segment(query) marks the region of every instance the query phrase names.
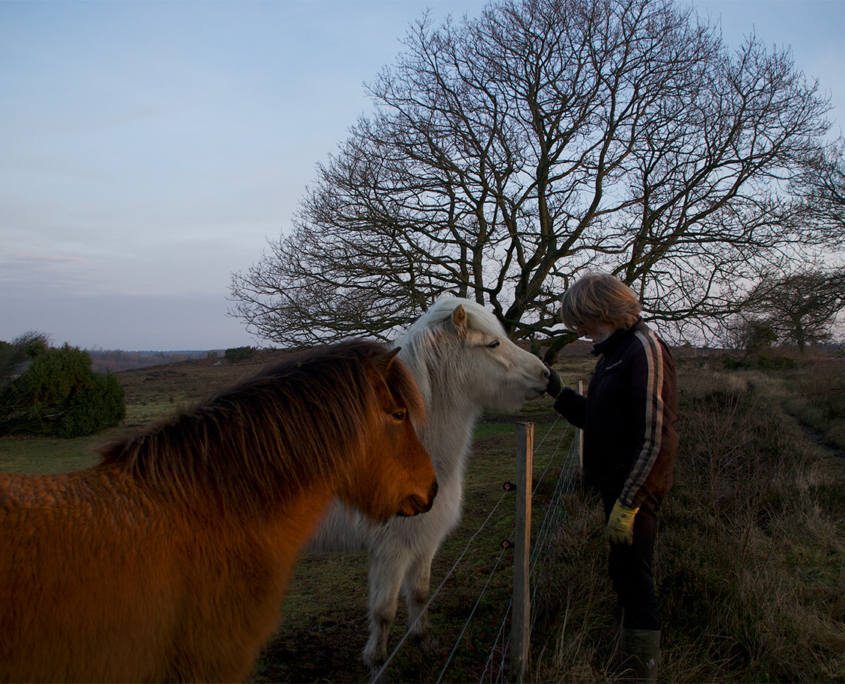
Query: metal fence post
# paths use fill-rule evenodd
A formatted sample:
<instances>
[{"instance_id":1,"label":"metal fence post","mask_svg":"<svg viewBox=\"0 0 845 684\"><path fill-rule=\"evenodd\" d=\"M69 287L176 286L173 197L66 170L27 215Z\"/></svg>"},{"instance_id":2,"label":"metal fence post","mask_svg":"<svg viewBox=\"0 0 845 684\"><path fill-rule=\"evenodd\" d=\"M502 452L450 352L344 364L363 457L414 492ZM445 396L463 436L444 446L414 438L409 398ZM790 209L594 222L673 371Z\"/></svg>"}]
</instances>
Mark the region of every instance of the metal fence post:
<instances>
[{"instance_id":1,"label":"metal fence post","mask_svg":"<svg viewBox=\"0 0 845 684\"><path fill-rule=\"evenodd\" d=\"M511 637L511 680L520 684L524 681L525 672L530 646L530 586L529 567L531 524L531 512L533 477L533 423L521 423L517 423L517 466L516 493L517 497L514 566L514 586L512 632Z\"/></svg>"}]
</instances>

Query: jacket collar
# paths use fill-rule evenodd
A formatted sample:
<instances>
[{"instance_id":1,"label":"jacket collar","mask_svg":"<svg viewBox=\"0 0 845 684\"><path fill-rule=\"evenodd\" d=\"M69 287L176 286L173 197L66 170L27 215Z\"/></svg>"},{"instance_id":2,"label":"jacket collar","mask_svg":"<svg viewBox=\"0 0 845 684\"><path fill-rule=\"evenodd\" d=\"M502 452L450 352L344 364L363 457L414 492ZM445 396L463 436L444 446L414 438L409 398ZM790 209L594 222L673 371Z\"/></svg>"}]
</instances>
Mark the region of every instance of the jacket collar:
<instances>
[{"instance_id":1,"label":"jacket collar","mask_svg":"<svg viewBox=\"0 0 845 684\"><path fill-rule=\"evenodd\" d=\"M642 325L644 325L643 320L640 316L635 323L631 327L619 329L614 332L605 340L599 343L595 344L591 353L595 356L606 355L621 343L621 341Z\"/></svg>"}]
</instances>

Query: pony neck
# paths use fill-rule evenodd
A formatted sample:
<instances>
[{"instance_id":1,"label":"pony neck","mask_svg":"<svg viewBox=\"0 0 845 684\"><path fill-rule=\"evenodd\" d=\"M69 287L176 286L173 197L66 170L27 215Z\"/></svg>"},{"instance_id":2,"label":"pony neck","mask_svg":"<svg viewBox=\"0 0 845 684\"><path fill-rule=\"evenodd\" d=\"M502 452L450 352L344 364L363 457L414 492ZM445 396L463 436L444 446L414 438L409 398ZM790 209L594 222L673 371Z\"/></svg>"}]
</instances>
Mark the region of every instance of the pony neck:
<instances>
[{"instance_id":1,"label":"pony neck","mask_svg":"<svg viewBox=\"0 0 845 684\"><path fill-rule=\"evenodd\" d=\"M483 406L475 405L459 392L450 389L446 378L431 378L428 396L426 396L427 419L425 425L419 427L422 441L426 444L441 487L449 480L456 477L462 477L472 440L474 427L482 412Z\"/></svg>"}]
</instances>

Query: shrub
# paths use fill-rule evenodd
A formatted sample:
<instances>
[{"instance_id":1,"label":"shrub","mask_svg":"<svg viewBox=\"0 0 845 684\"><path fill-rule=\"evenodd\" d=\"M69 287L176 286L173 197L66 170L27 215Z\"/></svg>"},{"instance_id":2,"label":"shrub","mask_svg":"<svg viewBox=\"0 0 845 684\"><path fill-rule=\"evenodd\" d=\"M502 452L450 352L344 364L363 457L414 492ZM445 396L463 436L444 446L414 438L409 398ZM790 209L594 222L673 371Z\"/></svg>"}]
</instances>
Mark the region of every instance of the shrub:
<instances>
[{"instance_id":1,"label":"shrub","mask_svg":"<svg viewBox=\"0 0 845 684\"><path fill-rule=\"evenodd\" d=\"M13 380L16 374L21 373L21 368L28 359L32 359L45 351L49 348L48 337L42 333L31 331L18 337L11 343L4 341L0 342L0 391Z\"/></svg>"},{"instance_id":2,"label":"shrub","mask_svg":"<svg viewBox=\"0 0 845 684\"><path fill-rule=\"evenodd\" d=\"M35 358L47 351L49 348L49 344L46 337L35 334L36 336L28 340L25 346L26 357Z\"/></svg>"},{"instance_id":3,"label":"shrub","mask_svg":"<svg viewBox=\"0 0 845 684\"><path fill-rule=\"evenodd\" d=\"M243 347L231 348L225 350L224 355L225 360L233 363L252 358L257 354L257 348L248 346Z\"/></svg>"},{"instance_id":4,"label":"shrub","mask_svg":"<svg viewBox=\"0 0 845 684\"><path fill-rule=\"evenodd\" d=\"M759 353L742 358L737 358L729 356L725 356L723 360L724 367L729 370L790 370L796 367L795 360L788 356L784 355Z\"/></svg>"},{"instance_id":5,"label":"shrub","mask_svg":"<svg viewBox=\"0 0 845 684\"><path fill-rule=\"evenodd\" d=\"M60 405L68 401L78 388L82 388L88 383L91 370L91 358L85 351L65 345L61 348L48 350L35 358L31 365L18 381L22 390L26 393L34 408L40 412L48 411L48 407Z\"/></svg>"},{"instance_id":6,"label":"shrub","mask_svg":"<svg viewBox=\"0 0 845 684\"><path fill-rule=\"evenodd\" d=\"M73 437L89 435L106 428L116 426L125 415L125 400L123 387L115 377L109 374L104 376L94 373L90 356L78 348L66 344L61 348L38 348L31 364L24 373L0 390L0 434L29 434Z\"/></svg>"},{"instance_id":7,"label":"shrub","mask_svg":"<svg viewBox=\"0 0 845 684\"><path fill-rule=\"evenodd\" d=\"M56 429L57 437L73 437L89 435L118 425L125 415L125 390L117 378L110 373L103 374L91 373L89 385L79 389L69 401L70 410L59 422Z\"/></svg>"}]
</instances>

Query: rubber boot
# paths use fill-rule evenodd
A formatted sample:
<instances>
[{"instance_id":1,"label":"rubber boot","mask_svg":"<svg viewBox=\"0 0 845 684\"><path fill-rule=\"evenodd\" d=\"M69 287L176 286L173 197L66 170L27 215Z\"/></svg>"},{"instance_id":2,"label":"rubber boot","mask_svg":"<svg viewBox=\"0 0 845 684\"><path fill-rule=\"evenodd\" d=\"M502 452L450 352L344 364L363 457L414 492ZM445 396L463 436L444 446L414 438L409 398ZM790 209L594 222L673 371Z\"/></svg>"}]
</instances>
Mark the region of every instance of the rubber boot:
<instances>
[{"instance_id":1,"label":"rubber boot","mask_svg":"<svg viewBox=\"0 0 845 684\"><path fill-rule=\"evenodd\" d=\"M657 630L644 630L623 628L622 633L622 667L633 672L636 682L648 683L653 684L656 680L660 656L660 640L661 632Z\"/></svg>"}]
</instances>

